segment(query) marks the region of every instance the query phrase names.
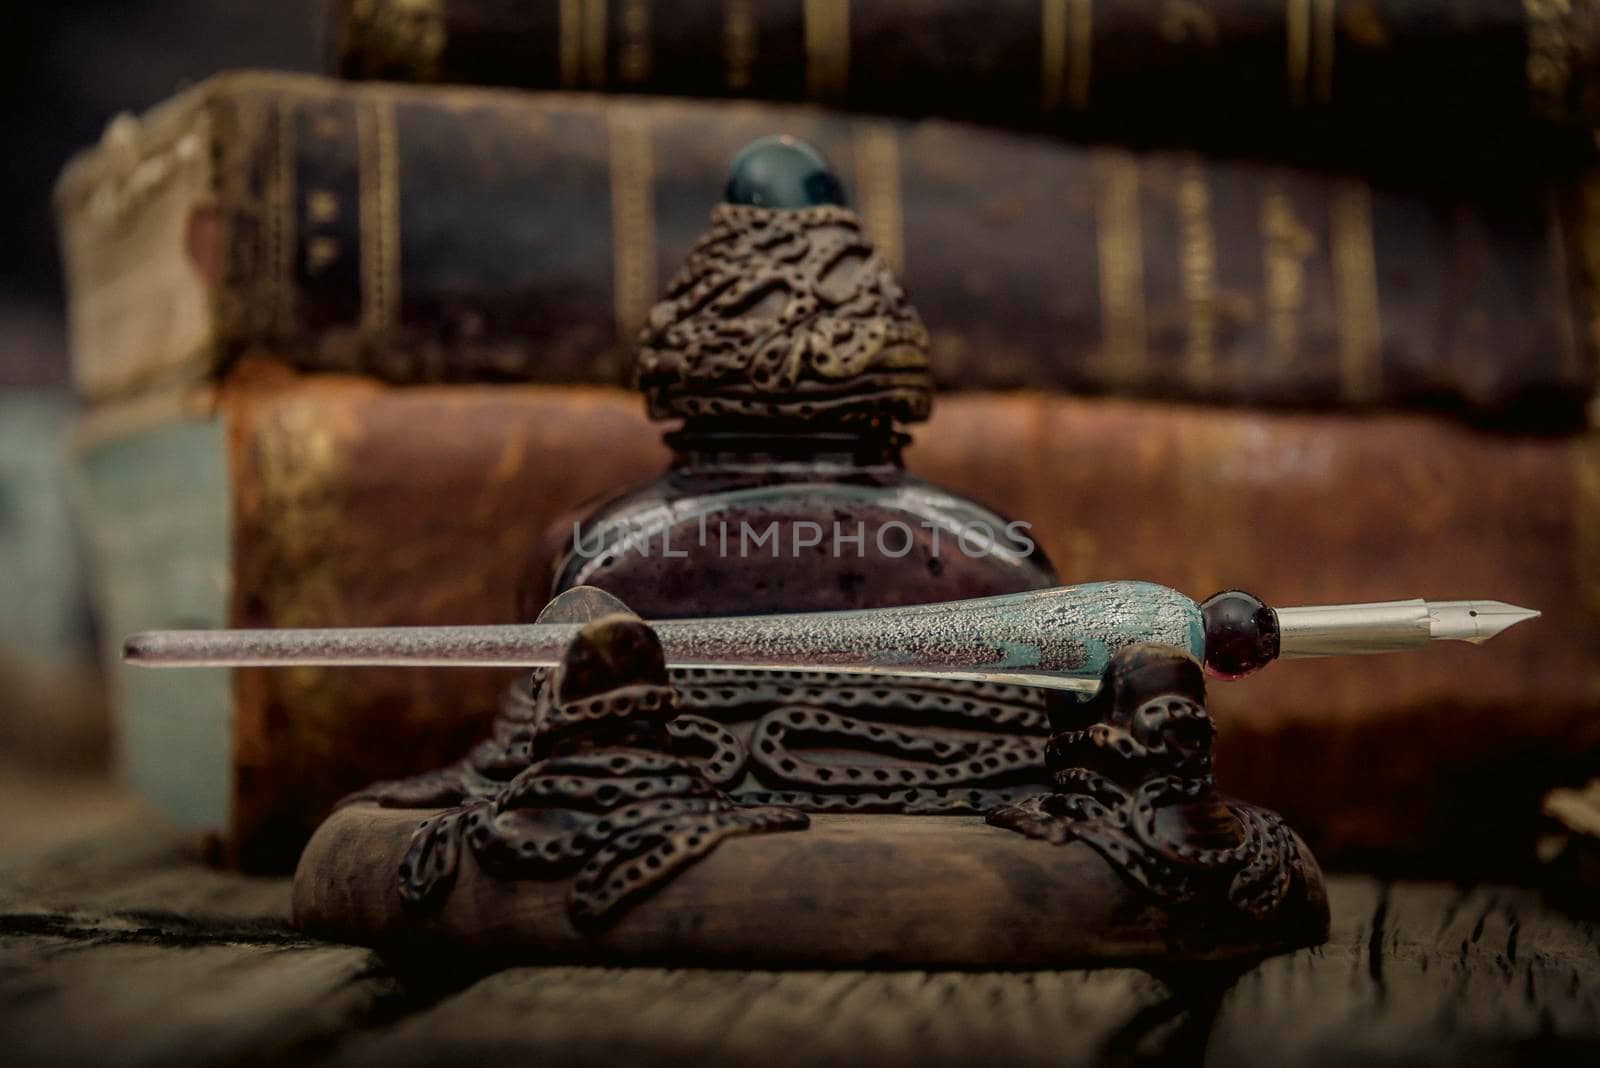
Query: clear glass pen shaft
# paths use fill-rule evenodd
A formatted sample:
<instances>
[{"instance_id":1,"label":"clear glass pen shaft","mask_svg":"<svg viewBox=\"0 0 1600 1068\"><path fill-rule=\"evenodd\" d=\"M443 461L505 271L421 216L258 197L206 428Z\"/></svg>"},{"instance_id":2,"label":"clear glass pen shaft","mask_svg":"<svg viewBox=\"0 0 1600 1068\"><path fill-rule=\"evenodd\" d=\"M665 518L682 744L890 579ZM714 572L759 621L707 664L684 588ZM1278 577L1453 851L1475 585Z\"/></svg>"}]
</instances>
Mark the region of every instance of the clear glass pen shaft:
<instances>
[{"instance_id":1,"label":"clear glass pen shaft","mask_svg":"<svg viewBox=\"0 0 1600 1068\"><path fill-rule=\"evenodd\" d=\"M1134 642L1153 641L1178 646L1209 665L1208 646L1238 639L1239 631L1208 619L1194 601L1167 587L1141 582L1106 582L968 600L868 610L652 622L672 666L840 671L873 674L923 674L1075 689L1098 676L1115 650ZM152 666L269 666L314 665L537 667L554 665L577 632L576 624L534 624L470 626L190 631L156 631L132 636L125 645L125 660ZM1301 657L1384 652L1415 648L1441 638L1478 642L1539 613L1496 601L1407 601L1263 610L1265 623L1254 639L1270 656Z\"/></svg>"}]
</instances>

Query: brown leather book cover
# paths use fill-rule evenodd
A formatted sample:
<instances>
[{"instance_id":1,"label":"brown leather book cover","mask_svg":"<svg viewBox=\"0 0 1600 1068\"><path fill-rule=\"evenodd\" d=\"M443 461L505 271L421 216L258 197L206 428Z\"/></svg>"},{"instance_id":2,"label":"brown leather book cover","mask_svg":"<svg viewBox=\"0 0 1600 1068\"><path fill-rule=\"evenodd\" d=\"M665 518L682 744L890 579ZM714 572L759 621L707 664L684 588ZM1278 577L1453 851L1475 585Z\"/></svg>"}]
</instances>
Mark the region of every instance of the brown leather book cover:
<instances>
[{"instance_id":1,"label":"brown leather book cover","mask_svg":"<svg viewBox=\"0 0 1600 1068\"><path fill-rule=\"evenodd\" d=\"M1293 154L1439 167L1441 157L1509 170L1584 150L1588 130L1599 118L1595 43L1600 40L1600 5L1590 0L1195 0L871 0L576 0L512 3L501 0L336 0L330 7L333 68L347 77L812 101L868 112L955 117L1125 143L1182 143L1268 154Z\"/></svg>"},{"instance_id":2,"label":"brown leather book cover","mask_svg":"<svg viewBox=\"0 0 1600 1068\"><path fill-rule=\"evenodd\" d=\"M1413 415L1270 414L1028 393L945 396L907 454L912 471L1029 522L1066 582L1136 577L1168 584L1197 599L1238 585L1279 606L1389 599L1487 597L1539 608L1545 615L1478 648L1450 642L1409 654L1276 663L1250 681L1213 684L1221 785L1232 794L1282 811L1328 863L1358 860L1430 872L1509 871L1530 860L1542 792L1584 775L1600 745L1600 438L1504 436ZM546 583L550 550L584 500L657 473L668 458L637 397L621 390L568 387L385 387L360 379L253 368L224 387L232 509L232 624L242 626L333 626L507 621L516 617L519 592ZM509 673L483 670L305 669L236 671L233 840L238 858L257 867L290 864L309 831L341 795L373 780L426 770L462 753L486 728Z\"/></svg>"},{"instance_id":3,"label":"brown leather book cover","mask_svg":"<svg viewBox=\"0 0 1600 1068\"><path fill-rule=\"evenodd\" d=\"M893 122L784 106L341 83L296 75L230 74L205 82L142 119L113 123L104 145L71 164L57 189L78 389L96 402L137 393L160 381L211 376L247 352L267 351L310 369L356 371L399 382L499 380L626 383L638 325L708 220L733 155L751 139L780 130L816 141L842 174L850 197L929 325L935 375L944 388L1039 388L1224 402L1336 407L1451 406L1480 416L1576 424L1595 387L1596 347L1590 280L1600 256L1583 187L1461 172L1422 191L1336 173L1167 153L1088 148L944 121Z\"/></svg>"}]
</instances>

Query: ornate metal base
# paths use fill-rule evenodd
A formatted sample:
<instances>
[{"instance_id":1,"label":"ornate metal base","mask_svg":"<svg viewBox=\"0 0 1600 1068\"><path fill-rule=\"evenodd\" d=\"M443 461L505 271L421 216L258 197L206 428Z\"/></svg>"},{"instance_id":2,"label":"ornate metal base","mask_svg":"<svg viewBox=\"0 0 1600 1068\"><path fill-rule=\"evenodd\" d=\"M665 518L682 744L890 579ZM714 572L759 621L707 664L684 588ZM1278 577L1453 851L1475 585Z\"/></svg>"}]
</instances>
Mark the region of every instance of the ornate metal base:
<instances>
[{"instance_id":1,"label":"ornate metal base","mask_svg":"<svg viewBox=\"0 0 1600 1068\"><path fill-rule=\"evenodd\" d=\"M353 942L513 959L699 965L980 967L997 968L1172 959L1217 959L1265 955L1322 942L1329 916L1320 873L1315 870L1269 917L1256 918L1229 910L1177 909L1146 892L1091 846L1075 841L1056 847L987 825L978 816L814 815L807 831L732 837L599 927L574 922L564 881L507 879L488 874L468 851L449 895L429 910L408 907L396 890L394 874L408 848L419 815L361 803L338 811L316 832L301 861L293 898L297 923L312 933Z\"/></svg>"},{"instance_id":2,"label":"ornate metal base","mask_svg":"<svg viewBox=\"0 0 1600 1068\"><path fill-rule=\"evenodd\" d=\"M1320 873L1305 847L1276 815L1217 796L1210 772L1213 733L1199 665L1179 649L1143 644L1118 653L1092 699L1054 693L1045 702L1051 733L1043 751L1056 785L1040 781L1037 740L1009 732L1039 725L1035 707L970 719L982 702L933 700L918 721L911 692L868 693L862 707L827 708L850 687L810 684L809 703L780 705L749 722L684 715L652 630L599 591L576 589L556 599L543 618L587 623L559 666L508 707L491 741L458 765L413 780L376 786L352 798L319 829L302 858L294 889L297 922L314 932L367 943L433 943L519 957L755 964L1014 966L1158 958L1214 958L1269 953L1324 940L1329 917ZM990 773L1012 784L1014 801L972 790L955 806L941 788L946 778ZM772 792L749 780L751 763L825 789ZM989 808L989 816L915 815L921 790L934 811ZM815 748L808 759L787 746L791 733ZM747 686L809 686L751 679ZM715 701L690 689L702 709Z\"/></svg>"},{"instance_id":3,"label":"ornate metal base","mask_svg":"<svg viewBox=\"0 0 1600 1068\"><path fill-rule=\"evenodd\" d=\"M1170 908L1221 917L1231 914L1265 920L1307 892L1306 885L1317 877L1315 863L1278 814L1227 798L1216 791L1211 767L1215 728L1205 705L1204 675L1198 663L1181 649L1144 643L1120 651L1109 664L1094 696L1074 701L1069 695L1051 705L1052 732L1045 755L1057 790L990 811L987 822L1054 844L1083 843L1093 847L1105 860Z\"/></svg>"}]
</instances>

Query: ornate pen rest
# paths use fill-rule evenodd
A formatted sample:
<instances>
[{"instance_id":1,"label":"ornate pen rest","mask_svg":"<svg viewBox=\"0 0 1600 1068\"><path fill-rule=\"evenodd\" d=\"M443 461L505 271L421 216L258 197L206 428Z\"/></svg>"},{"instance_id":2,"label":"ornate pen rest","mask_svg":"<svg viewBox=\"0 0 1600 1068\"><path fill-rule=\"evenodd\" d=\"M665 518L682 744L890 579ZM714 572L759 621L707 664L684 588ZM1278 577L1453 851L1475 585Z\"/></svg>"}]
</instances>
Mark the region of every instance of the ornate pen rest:
<instances>
[{"instance_id":1,"label":"ornate pen rest","mask_svg":"<svg viewBox=\"0 0 1600 1068\"><path fill-rule=\"evenodd\" d=\"M1178 650L1141 644L1117 654L1096 696L988 694L988 701L930 686L927 710L894 709L915 690L856 687L872 719L836 710L844 676L769 680L777 705L754 719L719 720L718 690L699 674L668 676L654 632L602 592L579 588L554 601L541 620L588 624L550 677L514 691L493 737L462 763L415 779L377 785L351 798L319 829L302 858L294 892L296 922L316 933L379 945L431 946L514 958L745 964L1015 966L1136 959L1257 955L1319 942L1327 935L1327 906L1316 862L1277 816L1218 797L1210 779L1211 726L1198 665ZM1056 789L1040 770L1038 729L1047 713L1051 734L1043 748ZM982 729L941 733L939 719ZM982 810L990 815L914 815Z\"/></svg>"},{"instance_id":2,"label":"ornate pen rest","mask_svg":"<svg viewBox=\"0 0 1600 1068\"><path fill-rule=\"evenodd\" d=\"M726 197L641 332L637 378L655 418L681 419L670 470L598 507L565 532L542 621L587 624L557 667L511 688L490 737L461 762L420 777L376 785L348 799L312 837L295 880L295 916L306 929L351 940L528 957L675 963L1014 966L1125 959L1251 955L1318 942L1326 936L1327 906L1315 862L1276 816L1218 798L1210 781L1211 732L1198 665L1176 650L1137 646L1116 656L1093 700L1005 685L819 673L667 671L656 634L605 589L624 595L651 619L880 607L1012 593L1056 585L1057 577L1032 540L1002 545L1005 517L905 473L899 425L926 419L933 397L926 330L820 154L790 138L757 141L733 162ZM728 553L706 526L772 531L772 554ZM800 528L853 532L857 553L801 551ZM950 551L978 531L979 553ZM795 551L779 560L780 529Z\"/></svg>"}]
</instances>

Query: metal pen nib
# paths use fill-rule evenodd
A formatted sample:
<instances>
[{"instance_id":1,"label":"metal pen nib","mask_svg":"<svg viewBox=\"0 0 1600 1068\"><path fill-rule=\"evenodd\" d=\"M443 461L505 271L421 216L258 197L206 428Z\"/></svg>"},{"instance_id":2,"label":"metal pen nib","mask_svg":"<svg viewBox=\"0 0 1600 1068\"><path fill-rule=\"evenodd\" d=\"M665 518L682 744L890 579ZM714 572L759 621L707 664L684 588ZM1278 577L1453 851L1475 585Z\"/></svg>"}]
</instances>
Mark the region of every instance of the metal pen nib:
<instances>
[{"instance_id":1,"label":"metal pen nib","mask_svg":"<svg viewBox=\"0 0 1600 1068\"><path fill-rule=\"evenodd\" d=\"M1430 601L1415 599L1389 602L1283 608L1276 611L1279 627L1279 655L1282 659L1389 652L1418 648L1434 640L1457 640L1480 644L1520 622L1539 617L1541 612L1493 600Z\"/></svg>"},{"instance_id":2,"label":"metal pen nib","mask_svg":"<svg viewBox=\"0 0 1600 1068\"><path fill-rule=\"evenodd\" d=\"M1059 689L1092 689L1114 652L1135 642L1158 642L1182 648L1222 678L1241 677L1277 657L1304 657L1386 652L1417 648L1437 638L1479 642L1540 613L1495 601L1402 601L1271 610L1245 593L1247 619L1215 615L1176 590L1145 582L1102 582L951 602L851 611L652 621L670 666L913 675L1011 683ZM148 666L272 666L313 665L537 667L554 665L579 628L563 622L474 626L149 632L128 638L123 659Z\"/></svg>"},{"instance_id":3,"label":"metal pen nib","mask_svg":"<svg viewBox=\"0 0 1600 1068\"><path fill-rule=\"evenodd\" d=\"M1460 640L1475 644L1481 644L1520 622L1540 617L1542 612L1497 601L1439 601L1427 602L1430 621L1430 637L1435 640Z\"/></svg>"}]
</instances>

